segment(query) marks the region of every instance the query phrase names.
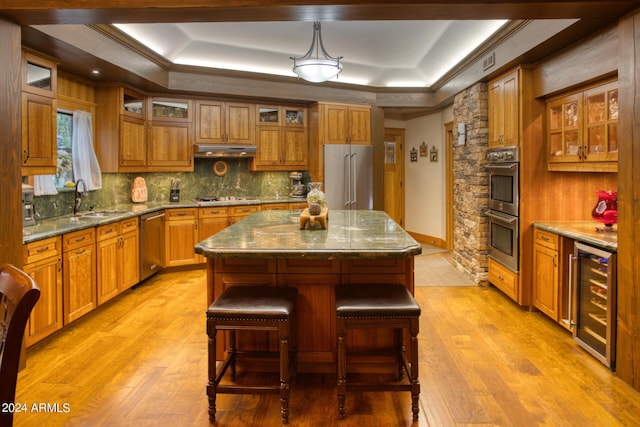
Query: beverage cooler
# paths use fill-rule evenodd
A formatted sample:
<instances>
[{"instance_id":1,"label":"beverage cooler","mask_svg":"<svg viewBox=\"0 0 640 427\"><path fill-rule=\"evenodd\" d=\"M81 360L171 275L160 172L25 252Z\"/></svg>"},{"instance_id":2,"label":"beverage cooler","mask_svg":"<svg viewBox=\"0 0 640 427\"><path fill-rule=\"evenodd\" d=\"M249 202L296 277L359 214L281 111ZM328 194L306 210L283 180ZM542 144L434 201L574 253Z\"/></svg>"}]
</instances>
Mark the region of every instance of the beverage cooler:
<instances>
[{"instance_id":1,"label":"beverage cooler","mask_svg":"<svg viewBox=\"0 0 640 427\"><path fill-rule=\"evenodd\" d=\"M572 268L575 310L574 314L575 324L573 330L574 338L580 346L612 370L615 369L616 300L616 254L577 242L575 246Z\"/></svg>"}]
</instances>

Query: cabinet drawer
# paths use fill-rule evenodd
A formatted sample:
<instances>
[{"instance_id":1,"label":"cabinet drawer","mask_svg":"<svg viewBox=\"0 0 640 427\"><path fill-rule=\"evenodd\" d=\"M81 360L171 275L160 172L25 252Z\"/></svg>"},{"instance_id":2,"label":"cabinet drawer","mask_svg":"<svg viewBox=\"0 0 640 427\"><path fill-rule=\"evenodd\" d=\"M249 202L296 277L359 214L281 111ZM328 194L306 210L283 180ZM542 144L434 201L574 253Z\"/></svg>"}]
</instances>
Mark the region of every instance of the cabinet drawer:
<instances>
[{"instance_id":1,"label":"cabinet drawer","mask_svg":"<svg viewBox=\"0 0 640 427\"><path fill-rule=\"evenodd\" d=\"M502 265L490 258L488 263L489 269L488 280L511 298L517 300L517 293L518 275Z\"/></svg>"},{"instance_id":2,"label":"cabinet drawer","mask_svg":"<svg viewBox=\"0 0 640 427\"><path fill-rule=\"evenodd\" d=\"M120 234L124 234L138 229L138 217L134 217L129 219L123 220L118 223L118 231Z\"/></svg>"},{"instance_id":3,"label":"cabinet drawer","mask_svg":"<svg viewBox=\"0 0 640 427\"><path fill-rule=\"evenodd\" d=\"M199 209L199 218L226 218L228 215L228 207L203 207Z\"/></svg>"},{"instance_id":4,"label":"cabinet drawer","mask_svg":"<svg viewBox=\"0 0 640 427\"><path fill-rule=\"evenodd\" d=\"M292 202L288 204L288 208L292 210L303 210L307 208L308 206L307 202L306 201L304 202Z\"/></svg>"},{"instance_id":5,"label":"cabinet drawer","mask_svg":"<svg viewBox=\"0 0 640 427\"><path fill-rule=\"evenodd\" d=\"M170 209L165 211L165 220L171 221L172 220L178 220L193 219L197 218L197 208L185 208L181 209Z\"/></svg>"},{"instance_id":6,"label":"cabinet drawer","mask_svg":"<svg viewBox=\"0 0 640 427\"><path fill-rule=\"evenodd\" d=\"M284 203L272 203L270 204L265 204L261 206L261 210L265 211L270 210L288 210L288 204Z\"/></svg>"},{"instance_id":7,"label":"cabinet drawer","mask_svg":"<svg viewBox=\"0 0 640 427\"><path fill-rule=\"evenodd\" d=\"M109 224L101 225L96 228L96 237L97 241L102 241L114 237L118 236L118 223L111 223Z\"/></svg>"},{"instance_id":8,"label":"cabinet drawer","mask_svg":"<svg viewBox=\"0 0 640 427\"><path fill-rule=\"evenodd\" d=\"M238 216L247 215L258 211L260 207L259 205L244 205L242 206L234 206L230 208L230 216Z\"/></svg>"},{"instance_id":9,"label":"cabinet drawer","mask_svg":"<svg viewBox=\"0 0 640 427\"><path fill-rule=\"evenodd\" d=\"M62 253L61 246L61 237L53 237L46 239L29 243L23 245L23 261L25 265L51 257L58 256Z\"/></svg>"},{"instance_id":10,"label":"cabinet drawer","mask_svg":"<svg viewBox=\"0 0 640 427\"><path fill-rule=\"evenodd\" d=\"M90 228L66 234L62 237L63 243L63 251L66 252L91 244L95 243L95 227Z\"/></svg>"},{"instance_id":11,"label":"cabinet drawer","mask_svg":"<svg viewBox=\"0 0 640 427\"><path fill-rule=\"evenodd\" d=\"M557 234L535 228L534 229L534 243L547 247L551 249L558 249L559 236Z\"/></svg>"}]
</instances>

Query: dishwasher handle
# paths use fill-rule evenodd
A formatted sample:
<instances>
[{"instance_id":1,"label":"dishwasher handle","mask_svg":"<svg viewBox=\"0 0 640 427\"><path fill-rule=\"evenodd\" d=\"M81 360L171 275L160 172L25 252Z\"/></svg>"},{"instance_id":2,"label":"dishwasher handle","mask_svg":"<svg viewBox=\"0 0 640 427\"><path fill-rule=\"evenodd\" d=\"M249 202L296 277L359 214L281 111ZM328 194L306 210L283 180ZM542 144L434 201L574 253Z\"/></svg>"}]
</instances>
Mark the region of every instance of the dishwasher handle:
<instances>
[{"instance_id":1,"label":"dishwasher handle","mask_svg":"<svg viewBox=\"0 0 640 427\"><path fill-rule=\"evenodd\" d=\"M149 221L155 219L161 218L165 216L165 215L166 214L163 213L159 214L151 216L146 216L148 217L143 216L141 217L141 221Z\"/></svg>"}]
</instances>

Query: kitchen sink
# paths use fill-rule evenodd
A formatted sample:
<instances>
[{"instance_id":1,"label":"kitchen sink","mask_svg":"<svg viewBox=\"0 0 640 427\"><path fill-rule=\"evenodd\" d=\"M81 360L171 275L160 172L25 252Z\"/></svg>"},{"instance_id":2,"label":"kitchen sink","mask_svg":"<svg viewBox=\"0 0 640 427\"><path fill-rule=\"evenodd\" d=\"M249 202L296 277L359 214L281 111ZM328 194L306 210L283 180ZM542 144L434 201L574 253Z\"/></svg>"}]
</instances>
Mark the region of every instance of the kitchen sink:
<instances>
[{"instance_id":1,"label":"kitchen sink","mask_svg":"<svg viewBox=\"0 0 640 427\"><path fill-rule=\"evenodd\" d=\"M80 214L76 217L90 219L103 218L120 215L127 213L127 211L121 210L100 210L98 211L92 211L85 213Z\"/></svg>"}]
</instances>

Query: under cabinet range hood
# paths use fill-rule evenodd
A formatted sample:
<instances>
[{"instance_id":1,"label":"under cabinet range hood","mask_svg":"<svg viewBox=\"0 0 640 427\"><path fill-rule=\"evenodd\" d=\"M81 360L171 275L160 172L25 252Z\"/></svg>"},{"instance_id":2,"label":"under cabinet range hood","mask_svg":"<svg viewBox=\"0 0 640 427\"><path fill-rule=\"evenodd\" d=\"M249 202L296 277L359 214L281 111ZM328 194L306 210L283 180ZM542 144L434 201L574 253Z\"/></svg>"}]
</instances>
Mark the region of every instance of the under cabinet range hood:
<instances>
[{"instance_id":1,"label":"under cabinet range hood","mask_svg":"<svg viewBox=\"0 0 640 427\"><path fill-rule=\"evenodd\" d=\"M256 152L256 147L251 145L211 144L194 144L194 157L199 158L209 158L232 157L238 158L241 157L254 157Z\"/></svg>"}]
</instances>

